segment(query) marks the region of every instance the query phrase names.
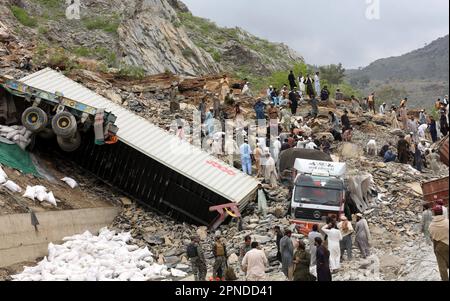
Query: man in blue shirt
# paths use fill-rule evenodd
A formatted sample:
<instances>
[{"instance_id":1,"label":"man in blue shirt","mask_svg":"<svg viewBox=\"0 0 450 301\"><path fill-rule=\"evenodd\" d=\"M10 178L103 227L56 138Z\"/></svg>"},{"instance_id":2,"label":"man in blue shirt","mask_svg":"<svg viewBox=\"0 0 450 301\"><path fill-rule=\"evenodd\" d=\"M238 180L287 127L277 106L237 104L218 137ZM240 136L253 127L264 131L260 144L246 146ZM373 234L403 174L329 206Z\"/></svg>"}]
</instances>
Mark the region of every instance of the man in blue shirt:
<instances>
[{"instance_id":1,"label":"man in blue shirt","mask_svg":"<svg viewBox=\"0 0 450 301\"><path fill-rule=\"evenodd\" d=\"M252 174L252 160L251 158L252 150L246 139L244 142L244 144L242 144L240 148L241 160L242 168L243 172L251 176Z\"/></svg>"}]
</instances>

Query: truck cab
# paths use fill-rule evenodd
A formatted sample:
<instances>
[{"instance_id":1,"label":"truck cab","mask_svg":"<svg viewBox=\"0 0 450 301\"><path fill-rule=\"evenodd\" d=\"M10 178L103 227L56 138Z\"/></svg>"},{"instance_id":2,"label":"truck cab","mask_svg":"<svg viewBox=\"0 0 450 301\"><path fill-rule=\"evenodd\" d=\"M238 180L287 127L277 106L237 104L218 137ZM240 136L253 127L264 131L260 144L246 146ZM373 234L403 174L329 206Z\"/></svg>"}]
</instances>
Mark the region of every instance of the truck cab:
<instances>
[{"instance_id":1,"label":"truck cab","mask_svg":"<svg viewBox=\"0 0 450 301\"><path fill-rule=\"evenodd\" d=\"M297 159L295 163L295 169L297 173L295 177L291 203L291 222L297 225L297 229L302 233L306 235L310 232L314 224L318 224L323 223L329 217L339 220L340 215L343 213L345 204L345 188L343 176L346 171L346 164L342 163Z\"/></svg>"}]
</instances>

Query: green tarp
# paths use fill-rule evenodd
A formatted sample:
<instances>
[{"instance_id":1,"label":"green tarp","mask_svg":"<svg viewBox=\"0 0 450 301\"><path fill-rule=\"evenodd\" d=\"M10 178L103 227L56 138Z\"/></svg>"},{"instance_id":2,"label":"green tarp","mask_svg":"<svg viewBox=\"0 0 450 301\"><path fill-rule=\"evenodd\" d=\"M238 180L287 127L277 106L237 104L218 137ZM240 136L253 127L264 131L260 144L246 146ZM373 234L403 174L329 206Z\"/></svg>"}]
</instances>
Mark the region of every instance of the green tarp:
<instances>
[{"instance_id":1,"label":"green tarp","mask_svg":"<svg viewBox=\"0 0 450 301\"><path fill-rule=\"evenodd\" d=\"M0 163L11 168L17 169L23 173L28 174L32 174L36 176L40 176L36 169L32 161L29 153L23 150L15 144L7 144L0 142Z\"/></svg>"}]
</instances>

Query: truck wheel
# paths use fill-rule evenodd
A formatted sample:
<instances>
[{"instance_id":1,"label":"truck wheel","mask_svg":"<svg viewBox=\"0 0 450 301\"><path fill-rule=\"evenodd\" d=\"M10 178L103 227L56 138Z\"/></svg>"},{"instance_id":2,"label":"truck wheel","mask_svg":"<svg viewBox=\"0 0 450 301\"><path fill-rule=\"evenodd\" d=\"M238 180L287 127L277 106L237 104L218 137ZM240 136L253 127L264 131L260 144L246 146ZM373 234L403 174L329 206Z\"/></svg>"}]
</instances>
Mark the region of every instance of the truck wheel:
<instances>
[{"instance_id":1,"label":"truck wheel","mask_svg":"<svg viewBox=\"0 0 450 301\"><path fill-rule=\"evenodd\" d=\"M48 118L46 113L40 108L36 107L28 107L23 113L21 118L22 124L25 128L33 132L39 132L43 130L46 126L48 122Z\"/></svg>"},{"instance_id":2,"label":"truck wheel","mask_svg":"<svg viewBox=\"0 0 450 301\"><path fill-rule=\"evenodd\" d=\"M75 117L70 113L65 111L64 111L55 115L52 120L52 128L55 133L58 137L67 138L69 138L75 135L77 129L77 125Z\"/></svg>"},{"instance_id":3,"label":"truck wheel","mask_svg":"<svg viewBox=\"0 0 450 301\"><path fill-rule=\"evenodd\" d=\"M81 137L79 132L77 131L73 137L69 138L64 138L60 136L57 136L57 141L59 146L63 151L68 152L73 152L77 150L80 147L81 143Z\"/></svg>"},{"instance_id":4,"label":"truck wheel","mask_svg":"<svg viewBox=\"0 0 450 301\"><path fill-rule=\"evenodd\" d=\"M38 134L40 138L45 139L53 139L51 138L55 137L55 134L52 129L46 128L44 129Z\"/></svg>"}]
</instances>

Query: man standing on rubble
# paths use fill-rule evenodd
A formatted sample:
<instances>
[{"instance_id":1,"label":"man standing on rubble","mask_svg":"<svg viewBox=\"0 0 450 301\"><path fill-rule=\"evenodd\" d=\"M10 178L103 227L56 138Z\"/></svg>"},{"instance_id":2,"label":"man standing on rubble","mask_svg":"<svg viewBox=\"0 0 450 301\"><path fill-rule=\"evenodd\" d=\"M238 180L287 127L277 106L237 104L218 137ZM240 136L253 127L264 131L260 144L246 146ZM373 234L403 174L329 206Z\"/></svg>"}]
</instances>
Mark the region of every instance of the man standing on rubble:
<instances>
[{"instance_id":1,"label":"man standing on rubble","mask_svg":"<svg viewBox=\"0 0 450 301\"><path fill-rule=\"evenodd\" d=\"M258 207L258 213L262 214L263 217L266 217L268 208L267 202L269 198L269 196L267 192L263 187L262 184L258 184L256 199Z\"/></svg>"},{"instance_id":2,"label":"man standing on rubble","mask_svg":"<svg viewBox=\"0 0 450 301\"><path fill-rule=\"evenodd\" d=\"M319 111L318 105L318 101L316 97L314 97L310 100L311 108L311 114L313 119L317 118Z\"/></svg>"},{"instance_id":3,"label":"man standing on rubble","mask_svg":"<svg viewBox=\"0 0 450 301\"><path fill-rule=\"evenodd\" d=\"M202 248L200 244L200 237L195 236L191 238L192 242L188 245L187 250L187 257L190 259L193 273L194 273L195 281L206 281L207 269L206 262Z\"/></svg>"},{"instance_id":4,"label":"man standing on rubble","mask_svg":"<svg viewBox=\"0 0 450 301\"><path fill-rule=\"evenodd\" d=\"M407 111L406 104L403 104L400 108L399 112L401 121L402 123L402 128L403 130L407 130L408 115Z\"/></svg>"},{"instance_id":5,"label":"man standing on rubble","mask_svg":"<svg viewBox=\"0 0 450 301\"><path fill-rule=\"evenodd\" d=\"M430 203L426 202L428 203L424 203L423 207L422 222L421 227L423 235L424 234L426 241L427 244L430 245L432 244L429 228L433 219L433 212L432 212Z\"/></svg>"},{"instance_id":6,"label":"man standing on rubble","mask_svg":"<svg viewBox=\"0 0 450 301\"><path fill-rule=\"evenodd\" d=\"M171 84L170 95L170 111L172 114L180 110L180 103L178 102L177 95L177 91L178 89L175 82Z\"/></svg>"},{"instance_id":7,"label":"man standing on rubble","mask_svg":"<svg viewBox=\"0 0 450 301\"><path fill-rule=\"evenodd\" d=\"M294 251L294 247L293 243L291 239L292 233L292 231L286 229L284 237L281 239L280 244L280 250L282 262L282 271L285 276L289 281L290 273L292 268Z\"/></svg>"},{"instance_id":8,"label":"man standing on rubble","mask_svg":"<svg viewBox=\"0 0 450 301\"><path fill-rule=\"evenodd\" d=\"M277 259L280 263L282 260L280 248L281 239L283 238L283 234L280 227L275 225L274 230L276 237L277 255Z\"/></svg>"},{"instance_id":9,"label":"man standing on rubble","mask_svg":"<svg viewBox=\"0 0 450 301\"><path fill-rule=\"evenodd\" d=\"M344 132L351 128L351 123L349 118L348 115L349 112L346 110L344 110L344 113L342 117L341 116L341 121L343 128L342 132Z\"/></svg>"},{"instance_id":10,"label":"man standing on rubble","mask_svg":"<svg viewBox=\"0 0 450 301\"><path fill-rule=\"evenodd\" d=\"M438 140L437 126L436 121L434 118L435 117L430 116L430 120L429 127L430 134L432 138L433 143L436 143Z\"/></svg>"},{"instance_id":11,"label":"man standing on rubble","mask_svg":"<svg viewBox=\"0 0 450 301\"><path fill-rule=\"evenodd\" d=\"M244 243L240 248L240 260L242 260L247 253L248 252L252 249L251 244L252 244L252 240L251 236L247 235L244 239Z\"/></svg>"},{"instance_id":12,"label":"man standing on rubble","mask_svg":"<svg viewBox=\"0 0 450 301\"><path fill-rule=\"evenodd\" d=\"M415 138L417 137L418 128L418 124L414 117L415 116L410 116L410 118L407 124L409 132L412 132L414 137ZM413 139L415 140L417 139Z\"/></svg>"},{"instance_id":13,"label":"man standing on rubble","mask_svg":"<svg viewBox=\"0 0 450 301\"><path fill-rule=\"evenodd\" d=\"M252 150L249 144L248 143L248 139L244 140L244 144L241 145L240 149L241 159L241 163L243 172L251 176L252 174L252 157L251 159Z\"/></svg>"},{"instance_id":14,"label":"man standing on rubble","mask_svg":"<svg viewBox=\"0 0 450 301\"><path fill-rule=\"evenodd\" d=\"M355 230L356 234L356 238L355 241L364 259L366 259L370 254L370 244L371 236L368 224L366 218L365 220L363 216L360 212L357 215L357 221Z\"/></svg>"},{"instance_id":15,"label":"man standing on rubble","mask_svg":"<svg viewBox=\"0 0 450 301\"><path fill-rule=\"evenodd\" d=\"M434 247L434 251L436 256L441 277L442 281L449 281L448 268L449 270L449 220L443 216L443 210L442 206L438 205L433 208L434 215L433 220L430 225L429 230Z\"/></svg>"},{"instance_id":16,"label":"man standing on rubble","mask_svg":"<svg viewBox=\"0 0 450 301\"><path fill-rule=\"evenodd\" d=\"M221 101L218 94L216 94L213 99L213 106L214 114L214 118L219 118L220 113L220 109Z\"/></svg>"},{"instance_id":17,"label":"man standing on rubble","mask_svg":"<svg viewBox=\"0 0 450 301\"><path fill-rule=\"evenodd\" d=\"M289 75L288 78L288 79L290 86L291 91L293 91L297 86L295 76L292 70L291 70Z\"/></svg>"},{"instance_id":18,"label":"man standing on rubble","mask_svg":"<svg viewBox=\"0 0 450 301\"><path fill-rule=\"evenodd\" d=\"M403 135L402 134L398 142L397 148L398 158L401 164L408 164L409 160L409 153L410 147L409 143L405 140L405 136Z\"/></svg>"},{"instance_id":19,"label":"man standing on rubble","mask_svg":"<svg viewBox=\"0 0 450 301\"><path fill-rule=\"evenodd\" d=\"M338 229L341 231L342 239L340 242L341 255L341 259L339 260L343 261L343 256L346 250L347 254L347 258L350 262L352 259L352 235L354 231L354 230L351 223L347 218L345 215L341 215L341 220L338 225Z\"/></svg>"},{"instance_id":20,"label":"man standing on rubble","mask_svg":"<svg viewBox=\"0 0 450 301\"><path fill-rule=\"evenodd\" d=\"M426 124L427 122L427 115L425 111L425 110L422 109L419 115L419 124L422 125Z\"/></svg>"},{"instance_id":21,"label":"man standing on rubble","mask_svg":"<svg viewBox=\"0 0 450 301\"><path fill-rule=\"evenodd\" d=\"M317 276L317 280L320 282L328 282L332 281L332 277L330 267L329 261L330 259L330 253L327 248L323 246L323 242L322 238L318 237L315 238L316 254L316 262Z\"/></svg>"},{"instance_id":22,"label":"man standing on rubble","mask_svg":"<svg viewBox=\"0 0 450 301\"><path fill-rule=\"evenodd\" d=\"M443 110L441 111L440 124L440 130L442 134L443 137L447 136L447 135L449 131L449 127L445 110Z\"/></svg>"},{"instance_id":23,"label":"man standing on rubble","mask_svg":"<svg viewBox=\"0 0 450 301\"><path fill-rule=\"evenodd\" d=\"M277 172L276 168L276 164L274 160L271 156L269 152L268 154L265 155L266 159L265 166L264 170L265 182L270 185L272 189L276 189L278 185L277 184L278 175Z\"/></svg>"},{"instance_id":24,"label":"man standing on rubble","mask_svg":"<svg viewBox=\"0 0 450 301\"><path fill-rule=\"evenodd\" d=\"M384 103L380 106L379 111L380 115L385 115L386 113L386 108L387 104L385 103Z\"/></svg>"},{"instance_id":25,"label":"man standing on rubble","mask_svg":"<svg viewBox=\"0 0 450 301\"><path fill-rule=\"evenodd\" d=\"M369 111L373 111L374 116L376 114L375 103L375 93L373 93L368 97L368 101Z\"/></svg>"},{"instance_id":26,"label":"man standing on rubble","mask_svg":"<svg viewBox=\"0 0 450 301\"><path fill-rule=\"evenodd\" d=\"M211 107L209 112L206 115L205 119L205 123L207 127L207 135L211 137L214 133L214 113L213 115L214 110L213 107Z\"/></svg>"},{"instance_id":27,"label":"man standing on rubble","mask_svg":"<svg viewBox=\"0 0 450 301\"><path fill-rule=\"evenodd\" d=\"M220 235L219 235L215 237L215 242L212 249L215 260L213 267L213 279L217 279L218 278L222 279L224 275L226 268L227 258L228 258L225 244L224 244Z\"/></svg>"},{"instance_id":28,"label":"man standing on rubble","mask_svg":"<svg viewBox=\"0 0 450 301\"><path fill-rule=\"evenodd\" d=\"M289 93L289 99L291 108L291 112L293 116L295 116L297 115L298 103L298 97L297 93L293 90L292 89Z\"/></svg>"},{"instance_id":29,"label":"man standing on rubble","mask_svg":"<svg viewBox=\"0 0 450 301\"><path fill-rule=\"evenodd\" d=\"M200 103L199 106L198 110L200 111L201 117L201 122L203 123L205 121L206 117L206 105L207 107L206 100L206 96L202 98Z\"/></svg>"},{"instance_id":30,"label":"man standing on rubble","mask_svg":"<svg viewBox=\"0 0 450 301\"><path fill-rule=\"evenodd\" d=\"M265 281L265 269L270 265L264 251L259 249L259 242L251 242L251 249L244 257L242 263L242 267L246 274L246 281Z\"/></svg>"},{"instance_id":31,"label":"man standing on rubble","mask_svg":"<svg viewBox=\"0 0 450 301\"><path fill-rule=\"evenodd\" d=\"M321 73L317 72L316 73L314 77L314 80L316 95L320 95L321 91L320 74Z\"/></svg>"},{"instance_id":32,"label":"man standing on rubble","mask_svg":"<svg viewBox=\"0 0 450 301\"><path fill-rule=\"evenodd\" d=\"M264 109L265 111L265 105L261 99L258 99L254 106L254 108L256 115L256 119L259 120L265 120L265 114Z\"/></svg>"}]
</instances>

